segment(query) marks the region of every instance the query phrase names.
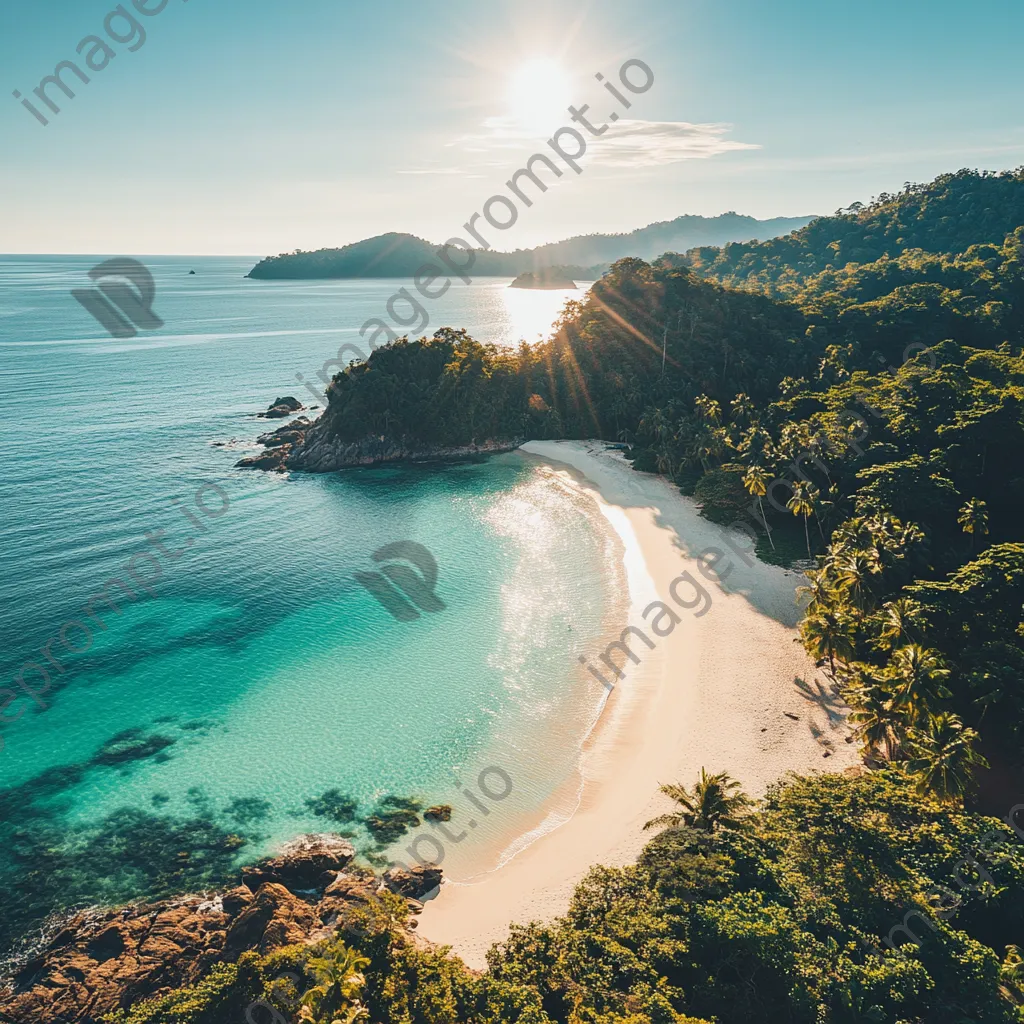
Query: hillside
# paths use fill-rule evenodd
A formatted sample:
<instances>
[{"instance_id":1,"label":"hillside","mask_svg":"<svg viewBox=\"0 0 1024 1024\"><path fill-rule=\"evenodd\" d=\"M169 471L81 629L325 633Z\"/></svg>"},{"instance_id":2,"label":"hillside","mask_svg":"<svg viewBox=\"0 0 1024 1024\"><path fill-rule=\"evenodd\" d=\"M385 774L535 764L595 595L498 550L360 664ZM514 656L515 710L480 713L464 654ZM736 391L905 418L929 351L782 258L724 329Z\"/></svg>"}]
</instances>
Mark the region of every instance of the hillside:
<instances>
[{"instance_id":1,"label":"hillside","mask_svg":"<svg viewBox=\"0 0 1024 1024\"><path fill-rule=\"evenodd\" d=\"M962 254L972 245L987 244L1002 245L1005 236L1024 223L1024 167L1013 171L977 173L966 169L943 175L926 184L908 184L898 195L883 194L867 206L857 203L833 216L822 217L784 237L763 241L701 247L687 254L689 263L699 274L733 287L755 288L773 294L793 293L801 281L828 270L844 268L851 263L866 264L917 249L932 253Z\"/></svg>"},{"instance_id":2,"label":"hillside","mask_svg":"<svg viewBox=\"0 0 1024 1024\"><path fill-rule=\"evenodd\" d=\"M572 277L584 280L597 278L613 261L630 255L649 259L664 251L683 251L696 246L717 245L757 238L771 238L807 224L811 218L778 218L762 221L730 212L713 218L685 215L670 221L655 223L626 234L590 234L511 253L475 250L474 274L481 276L512 276L550 266L562 266ZM247 275L255 279L311 279L365 277L413 277L423 264L435 259L437 246L411 234L391 232L338 248L307 252L299 251L263 259Z\"/></svg>"},{"instance_id":3,"label":"hillside","mask_svg":"<svg viewBox=\"0 0 1024 1024\"><path fill-rule=\"evenodd\" d=\"M803 227L814 219L810 217L780 217L763 220L731 212L709 218L693 215L684 215L670 221L656 222L626 234L597 234L578 236L562 241L541 246L529 251L545 264L611 263L621 258L633 256L649 261L666 252L683 252L699 246L721 246L731 242L742 242L754 239L773 239Z\"/></svg>"}]
</instances>

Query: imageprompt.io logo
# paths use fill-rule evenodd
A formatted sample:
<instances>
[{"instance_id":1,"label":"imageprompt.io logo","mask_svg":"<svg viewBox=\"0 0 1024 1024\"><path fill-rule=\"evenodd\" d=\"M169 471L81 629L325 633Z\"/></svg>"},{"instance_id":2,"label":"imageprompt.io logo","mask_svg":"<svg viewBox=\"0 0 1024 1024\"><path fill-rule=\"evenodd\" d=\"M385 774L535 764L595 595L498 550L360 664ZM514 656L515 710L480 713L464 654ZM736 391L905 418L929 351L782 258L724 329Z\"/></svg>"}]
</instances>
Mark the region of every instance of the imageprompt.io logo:
<instances>
[{"instance_id":1,"label":"imageprompt.io logo","mask_svg":"<svg viewBox=\"0 0 1024 1024\"><path fill-rule=\"evenodd\" d=\"M152 310L155 293L154 279L148 269L138 261L130 258L116 258L101 263L88 272L89 279L102 283L95 288L71 290L71 294L113 337L121 339L135 337L139 330L154 330L164 325Z\"/></svg>"},{"instance_id":2,"label":"imageprompt.io logo","mask_svg":"<svg viewBox=\"0 0 1024 1024\"><path fill-rule=\"evenodd\" d=\"M400 562L382 565L379 572L355 572L355 578L382 606L395 620L412 621L420 618L420 611L435 613L446 609L446 604L434 593L438 576L437 562L426 547L414 541L398 541L385 545L371 555L375 562L382 563L398 559L412 564L419 572Z\"/></svg>"}]
</instances>

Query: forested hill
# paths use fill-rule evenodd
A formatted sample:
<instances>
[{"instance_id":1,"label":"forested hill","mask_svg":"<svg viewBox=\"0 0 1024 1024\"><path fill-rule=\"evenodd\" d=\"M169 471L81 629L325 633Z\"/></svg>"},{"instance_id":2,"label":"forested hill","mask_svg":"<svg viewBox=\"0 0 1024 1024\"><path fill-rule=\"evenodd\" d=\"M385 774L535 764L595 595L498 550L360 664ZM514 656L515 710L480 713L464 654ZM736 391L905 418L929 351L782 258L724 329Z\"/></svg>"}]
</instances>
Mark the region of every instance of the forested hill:
<instances>
[{"instance_id":1,"label":"forested hill","mask_svg":"<svg viewBox=\"0 0 1024 1024\"><path fill-rule=\"evenodd\" d=\"M784 237L758 242L738 242L719 247L700 247L687 254L689 264L701 275L733 287L752 287L775 295L796 292L807 278L826 271L896 257L915 248L931 253L962 254L971 246L985 243L1001 245L1006 235L1024 223L1024 167L1014 171L980 172L965 170L942 175L928 184L908 184L898 195L883 194L867 206L857 203L833 216L823 217Z\"/></svg>"},{"instance_id":2,"label":"forested hill","mask_svg":"<svg viewBox=\"0 0 1024 1024\"><path fill-rule=\"evenodd\" d=\"M696 246L719 245L756 238L771 238L807 224L811 217L777 218L762 221L732 212L715 217L684 215L673 220L655 223L626 234L592 234L513 252L476 250L472 273L483 276L511 276L552 266L562 266L570 276L584 280L597 278L613 262L628 255L650 259L665 251L682 251ZM264 259L247 276L257 279L294 279L372 277L413 277L426 262L436 262L436 246L412 234L391 232L338 248L294 252Z\"/></svg>"}]
</instances>

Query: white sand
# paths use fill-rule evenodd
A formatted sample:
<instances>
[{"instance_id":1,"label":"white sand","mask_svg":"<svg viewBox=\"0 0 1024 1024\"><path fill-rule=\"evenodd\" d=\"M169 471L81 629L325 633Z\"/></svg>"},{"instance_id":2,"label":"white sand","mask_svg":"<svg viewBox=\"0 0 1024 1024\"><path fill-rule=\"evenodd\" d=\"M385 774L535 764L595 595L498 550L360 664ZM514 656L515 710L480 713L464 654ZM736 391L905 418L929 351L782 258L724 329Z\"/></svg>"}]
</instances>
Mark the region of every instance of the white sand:
<instances>
[{"instance_id":1,"label":"white sand","mask_svg":"<svg viewBox=\"0 0 1024 1024\"><path fill-rule=\"evenodd\" d=\"M634 472L620 455L599 442L531 442L522 447L596 492L603 511L623 539L631 607L628 624L650 630L639 614L650 601L658 598L678 612L682 622L650 652L640 641L630 644L643 660L638 667L628 662L584 757L582 801L574 816L475 884L446 884L419 917L419 935L450 947L471 967L483 969L486 949L506 936L509 923L551 919L566 910L574 887L593 864L622 865L633 860L653 834L642 830L643 823L673 806L657 792L659 783L679 781L691 786L701 768L729 772L755 797L787 772L839 771L858 762L856 746L848 743L842 705L832 695L826 679L795 641L799 614L796 589L806 581L801 574L754 561L750 566L723 541L727 538L744 553L752 543L744 533L726 530L699 517L695 505L662 477ZM686 570L699 580L711 597L711 608L701 618L678 607L669 596L669 582ZM724 552L719 583L700 574L696 558L712 546ZM681 586L681 597L690 600L694 588ZM598 658L603 646L590 660L605 672Z\"/></svg>"}]
</instances>

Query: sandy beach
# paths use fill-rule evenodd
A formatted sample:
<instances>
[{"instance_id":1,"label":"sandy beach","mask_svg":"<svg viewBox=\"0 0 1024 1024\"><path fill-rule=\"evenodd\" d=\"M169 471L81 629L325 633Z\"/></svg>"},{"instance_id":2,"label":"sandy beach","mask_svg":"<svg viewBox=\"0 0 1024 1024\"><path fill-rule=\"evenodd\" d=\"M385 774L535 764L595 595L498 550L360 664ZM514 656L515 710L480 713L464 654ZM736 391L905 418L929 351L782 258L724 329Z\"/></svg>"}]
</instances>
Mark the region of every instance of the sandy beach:
<instances>
[{"instance_id":1,"label":"sandy beach","mask_svg":"<svg viewBox=\"0 0 1024 1024\"><path fill-rule=\"evenodd\" d=\"M632 861L652 835L642 824L671 806L658 792L659 783L680 781L690 786L703 765L710 771L728 771L755 797L787 772L841 771L859 759L827 680L795 641L799 609L796 592L803 575L740 556L749 549L750 539L699 517L694 502L660 476L634 472L619 453L600 442L531 442L522 447L590 490L622 540L629 584L630 624L651 632L640 613L651 600L661 600L678 612L681 622L651 650L637 643L640 665L625 662L625 677L617 682L603 720L587 745L582 766L583 784L578 810L566 823L537 840L498 869L471 884L446 884L420 916L419 933L426 939L449 946L471 967L484 969L486 949L507 935L509 923L551 919L566 910L574 887L593 864L622 865ZM711 602L702 616L680 609L669 596L669 582L687 571L705 587ZM700 573L697 558L711 547L723 551L717 583Z\"/></svg>"}]
</instances>

